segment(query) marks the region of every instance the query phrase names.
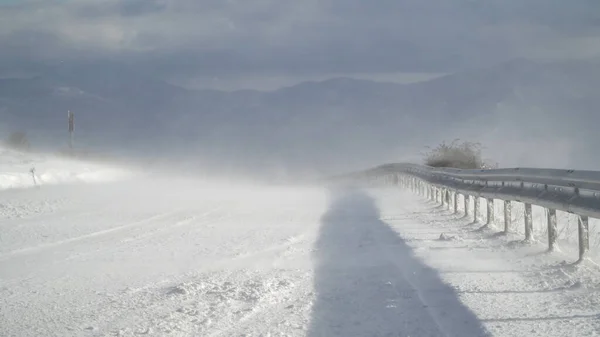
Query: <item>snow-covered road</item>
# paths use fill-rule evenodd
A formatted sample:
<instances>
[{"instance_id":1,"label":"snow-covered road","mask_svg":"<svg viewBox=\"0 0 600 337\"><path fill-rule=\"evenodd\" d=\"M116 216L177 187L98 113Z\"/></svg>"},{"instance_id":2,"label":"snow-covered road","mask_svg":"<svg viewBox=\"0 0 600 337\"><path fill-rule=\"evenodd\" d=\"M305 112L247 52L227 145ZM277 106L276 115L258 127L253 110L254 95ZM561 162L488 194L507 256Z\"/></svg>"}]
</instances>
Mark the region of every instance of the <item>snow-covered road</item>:
<instances>
[{"instance_id":1,"label":"snow-covered road","mask_svg":"<svg viewBox=\"0 0 600 337\"><path fill-rule=\"evenodd\" d=\"M141 179L93 185L47 186L37 189L9 190L0 193L0 336L454 336L586 336L600 333L600 274L591 263L577 266L560 264L561 256L541 254L544 245L525 246L510 244L511 238L473 230L476 226L427 204L413 195L393 188L367 190L215 183L209 184L183 179ZM439 240L441 232L447 234L449 240Z\"/></svg>"}]
</instances>

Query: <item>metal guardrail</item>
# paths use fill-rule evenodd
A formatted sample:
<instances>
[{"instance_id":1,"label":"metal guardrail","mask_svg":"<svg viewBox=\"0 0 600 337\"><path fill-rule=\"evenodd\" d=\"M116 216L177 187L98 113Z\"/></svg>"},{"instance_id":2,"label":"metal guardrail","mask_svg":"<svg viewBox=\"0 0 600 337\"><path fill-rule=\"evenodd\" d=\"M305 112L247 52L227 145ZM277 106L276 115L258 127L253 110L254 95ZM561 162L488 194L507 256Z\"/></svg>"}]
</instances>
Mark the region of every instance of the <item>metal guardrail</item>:
<instances>
[{"instance_id":1,"label":"metal guardrail","mask_svg":"<svg viewBox=\"0 0 600 337\"><path fill-rule=\"evenodd\" d=\"M600 171L586 171L551 169L517 168L482 170L470 170L446 168L435 168L416 164L401 163L383 165L370 170L334 177L333 181L355 182L383 179L391 183L397 183L431 199L447 204L456 212L458 196L463 195L465 215L468 215L468 198L475 199L473 213L476 221L479 213L479 198L488 199L488 225L493 219L493 200L498 199L505 201L505 232L508 232L510 225L511 202L521 202L525 204L525 224L526 242L531 240L533 231L531 209L532 204L547 208L548 218L548 239L550 251L555 248L557 237L556 209L579 215L579 248L581 261L589 248L588 217L600 218Z\"/></svg>"}]
</instances>

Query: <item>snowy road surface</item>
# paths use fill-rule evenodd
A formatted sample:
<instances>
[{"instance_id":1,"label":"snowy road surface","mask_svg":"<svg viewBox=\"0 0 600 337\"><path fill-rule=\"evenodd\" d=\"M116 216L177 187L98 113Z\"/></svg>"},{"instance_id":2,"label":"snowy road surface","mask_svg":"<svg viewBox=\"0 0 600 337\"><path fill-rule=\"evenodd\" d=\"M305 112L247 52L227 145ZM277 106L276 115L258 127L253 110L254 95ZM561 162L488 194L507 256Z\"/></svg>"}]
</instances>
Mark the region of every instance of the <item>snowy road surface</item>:
<instances>
[{"instance_id":1,"label":"snowy road surface","mask_svg":"<svg viewBox=\"0 0 600 337\"><path fill-rule=\"evenodd\" d=\"M205 184L190 181L154 179L97 185L47 186L40 189L11 190L0 192L0 336L409 336L588 336L600 334L600 297L598 272L591 263L577 266L559 264L562 256L542 254L544 245L522 246L510 244L510 238L472 230L477 227L419 200L416 196L396 189L352 190L299 187ZM441 232L447 234L449 240L439 240Z\"/></svg>"}]
</instances>

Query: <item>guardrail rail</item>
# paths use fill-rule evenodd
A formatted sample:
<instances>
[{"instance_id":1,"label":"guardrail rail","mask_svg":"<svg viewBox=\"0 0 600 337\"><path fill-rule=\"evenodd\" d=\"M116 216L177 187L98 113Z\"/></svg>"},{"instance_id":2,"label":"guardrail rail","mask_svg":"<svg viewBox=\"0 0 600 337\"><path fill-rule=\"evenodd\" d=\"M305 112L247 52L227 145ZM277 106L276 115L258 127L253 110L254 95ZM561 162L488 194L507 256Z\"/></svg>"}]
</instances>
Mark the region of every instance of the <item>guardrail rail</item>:
<instances>
[{"instance_id":1,"label":"guardrail rail","mask_svg":"<svg viewBox=\"0 0 600 337\"><path fill-rule=\"evenodd\" d=\"M476 170L445 168L435 168L416 164L400 163L384 165L365 171L333 177L330 181L348 183L367 182L399 185L451 209L454 213L458 213L458 196L463 195L465 217L471 211L476 222L480 212L480 198L487 199L487 226L494 221L494 200L498 199L504 201L504 232L508 233L511 223L512 202L522 202L525 206L524 222L526 242L531 242L533 237L532 204L546 208L548 232L548 251L555 251L558 237L557 210L578 215L578 233L579 261L583 260L589 251L589 218L600 218L600 171L584 171L555 169L515 168ZM468 208L472 197L474 199L472 211Z\"/></svg>"}]
</instances>

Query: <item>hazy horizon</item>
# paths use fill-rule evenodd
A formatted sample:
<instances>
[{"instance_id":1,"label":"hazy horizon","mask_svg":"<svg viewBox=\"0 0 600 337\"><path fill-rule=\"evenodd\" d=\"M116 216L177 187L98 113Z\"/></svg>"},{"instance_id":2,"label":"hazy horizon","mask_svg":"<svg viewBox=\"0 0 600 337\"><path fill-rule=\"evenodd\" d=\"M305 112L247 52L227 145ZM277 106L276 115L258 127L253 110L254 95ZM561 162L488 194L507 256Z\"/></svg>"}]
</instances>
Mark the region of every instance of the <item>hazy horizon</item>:
<instances>
[{"instance_id":1,"label":"hazy horizon","mask_svg":"<svg viewBox=\"0 0 600 337\"><path fill-rule=\"evenodd\" d=\"M65 117L67 109L77 112L76 142L82 149L117 153L145 160L168 162L182 167L209 166L216 170L264 171L282 175L298 172L333 172L397 161L419 161L423 148L456 138L483 143L485 156L503 166L533 166L592 169L600 167L594 148L600 103L596 96L600 66L600 2L559 3L540 0L475 2L467 0L422 1L412 0L368 2L353 0L304 1L110 0L100 2L83 0L0 0L0 131L4 136L15 130L27 130L34 147L56 150L66 147Z\"/></svg>"}]
</instances>

